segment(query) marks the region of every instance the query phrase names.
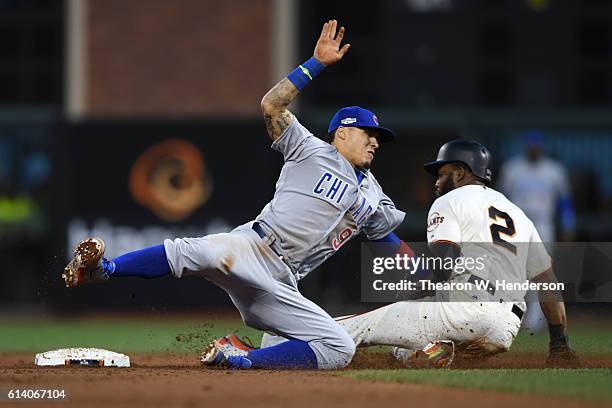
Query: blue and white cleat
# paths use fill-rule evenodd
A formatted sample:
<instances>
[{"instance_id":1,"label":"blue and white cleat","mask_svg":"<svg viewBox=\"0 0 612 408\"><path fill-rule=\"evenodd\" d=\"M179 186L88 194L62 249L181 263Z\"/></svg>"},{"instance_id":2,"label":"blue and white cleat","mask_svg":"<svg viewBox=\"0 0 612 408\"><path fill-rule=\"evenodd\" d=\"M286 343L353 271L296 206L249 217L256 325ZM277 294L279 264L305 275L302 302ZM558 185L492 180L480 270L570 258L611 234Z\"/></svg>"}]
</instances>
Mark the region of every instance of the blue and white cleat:
<instances>
[{"instance_id":1,"label":"blue and white cleat","mask_svg":"<svg viewBox=\"0 0 612 408\"><path fill-rule=\"evenodd\" d=\"M227 337L224 337L210 342L207 348L202 354L201 361L202 365L238 369L248 369L252 367L252 362L247 357L249 352L239 348L231 344Z\"/></svg>"}]
</instances>

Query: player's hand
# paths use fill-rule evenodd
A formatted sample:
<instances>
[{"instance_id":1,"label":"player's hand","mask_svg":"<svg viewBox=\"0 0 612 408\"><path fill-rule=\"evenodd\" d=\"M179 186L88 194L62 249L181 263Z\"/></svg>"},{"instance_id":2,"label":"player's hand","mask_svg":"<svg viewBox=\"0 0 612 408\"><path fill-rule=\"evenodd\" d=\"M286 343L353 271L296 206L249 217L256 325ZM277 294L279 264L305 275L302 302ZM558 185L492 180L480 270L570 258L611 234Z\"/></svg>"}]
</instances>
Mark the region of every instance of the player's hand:
<instances>
[{"instance_id":1,"label":"player's hand","mask_svg":"<svg viewBox=\"0 0 612 408\"><path fill-rule=\"evenodd\" d=\"M566 344L559 344L555 345L551 344L549 347L549 352L548 356L546 360L546 366L550 368L578 368L581 366L580 361L577 355L571 348L568 343Z\"/></svg>"},{"instance_id":2,"label":"player's hand","mask_svg":"<svg viewBox=\"0 0 612 408\"><path fill-rule=\"evenodd\" d=\"M336 34L337 26L337 20L330 20L324 24L321 33L314 50L314 56L317 60L325 65L330 65L340 61L347 52L351 44L346 44L340 48L345 31L345 27L340 27Z\"/></svg>"}]
</instances>

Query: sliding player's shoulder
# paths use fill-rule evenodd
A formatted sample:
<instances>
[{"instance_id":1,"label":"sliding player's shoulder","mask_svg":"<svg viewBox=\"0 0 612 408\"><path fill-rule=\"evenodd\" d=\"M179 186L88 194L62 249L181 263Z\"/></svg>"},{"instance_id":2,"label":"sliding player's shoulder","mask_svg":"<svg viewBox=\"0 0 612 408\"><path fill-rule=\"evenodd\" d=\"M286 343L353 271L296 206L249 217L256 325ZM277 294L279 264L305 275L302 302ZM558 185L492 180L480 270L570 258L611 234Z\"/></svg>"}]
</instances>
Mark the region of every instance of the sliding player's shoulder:
<instances>
[{"instance_id":1,"label":"sliding player's shoulder","mask_svg":"<svg viewBox=\"0 0 612 408\"><path fill-rule=\"evenodd\" d=\"M435 200L433 206L442 207L458 208L472 205L477 202L481 201L487 197L487 189L483 186L470 185L457 188L443 195Z\"/></svg>"}]
</instances>

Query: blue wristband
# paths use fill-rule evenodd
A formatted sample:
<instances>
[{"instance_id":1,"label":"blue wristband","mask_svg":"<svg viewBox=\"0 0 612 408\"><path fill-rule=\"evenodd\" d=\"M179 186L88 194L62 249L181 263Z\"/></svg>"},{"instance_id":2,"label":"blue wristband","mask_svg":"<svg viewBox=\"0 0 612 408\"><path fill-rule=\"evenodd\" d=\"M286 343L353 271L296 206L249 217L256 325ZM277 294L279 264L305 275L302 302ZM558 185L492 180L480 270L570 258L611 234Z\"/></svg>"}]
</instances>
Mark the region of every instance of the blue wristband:
<instances>
[{"instance_id":1,"label":"blue wristband","mask_svg":"<svg viewBox=\"0 0 612 408\"><path fill-rule=\"evenodd\" d=\"M560 222L561 226L564 230L574 230L576 226L576 219L575 212L572 201L571 196L567 195L569 196L562 197L559 203Z\"/></svg>"},{"instance_id":2,"label":"blue wristband","mask_svg":"<svg viewBox=\"0 0 612 408\"><path fill-rule=\"evenodd\" d=\"M311 58L295 69L287 76L288 80L300 91L317 75L325 68L325 65L316 60L316 58L312 57Z\"/></svg>"}]
</instances>

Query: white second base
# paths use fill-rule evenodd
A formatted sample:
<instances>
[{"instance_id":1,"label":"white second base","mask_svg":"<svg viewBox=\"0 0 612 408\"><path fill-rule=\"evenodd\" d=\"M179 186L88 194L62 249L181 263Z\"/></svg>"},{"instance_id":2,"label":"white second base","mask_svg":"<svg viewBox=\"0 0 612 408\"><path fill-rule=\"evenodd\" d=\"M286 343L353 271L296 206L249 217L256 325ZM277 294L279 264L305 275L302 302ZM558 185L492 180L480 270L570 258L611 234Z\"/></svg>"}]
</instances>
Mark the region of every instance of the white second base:
<instances>
[{"instance_id":1,"label":"white second base","mask_svg":"<svg viewBox=\"0 0 612 408\"><path fill-rule=\"evenodd\" d=\"M35 365L41 366L83 365L92 366L119 367L130 367L130 361L129 356L104 349L92 348L67 348L61 349L53 350L37 354L35 358Z\"/></svg>"}]
</instances>

